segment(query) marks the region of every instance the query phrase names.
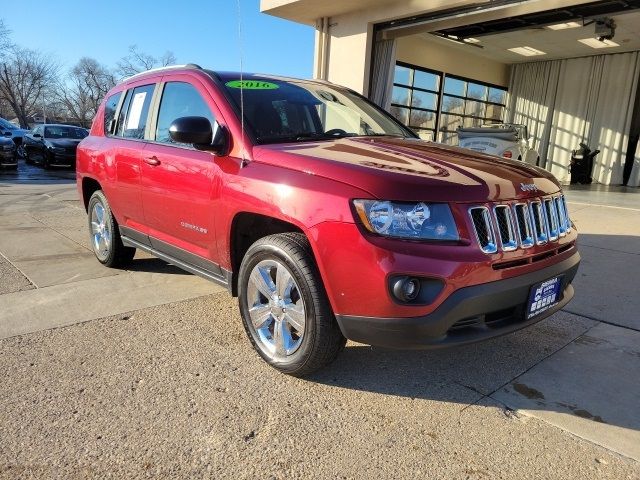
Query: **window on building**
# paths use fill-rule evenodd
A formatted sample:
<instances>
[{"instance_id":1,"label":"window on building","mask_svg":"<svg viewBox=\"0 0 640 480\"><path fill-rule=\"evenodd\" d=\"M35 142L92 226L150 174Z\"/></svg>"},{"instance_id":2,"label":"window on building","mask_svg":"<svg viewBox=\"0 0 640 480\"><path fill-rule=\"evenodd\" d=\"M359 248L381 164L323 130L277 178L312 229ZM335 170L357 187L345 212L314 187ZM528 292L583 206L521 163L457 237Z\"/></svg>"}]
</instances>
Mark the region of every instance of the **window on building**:
<instances>
[{"instance_id":1,"label":"window on building","mask_svg":"<svg viewBox=\"0 0 640 480\"><path fill-rule=\"evenodd\" d=\"M440 73L423 70L419 70L403 64L396 64L391 107L391 112L398 120L411 128L422 138L428 140L436 140L437 119L441 78Z\"/></svg>"},{"instance_id":2,"label":"window on building","mask_svg":"<svg viewBox=\"0 0 640 480\"><path fill-rule=\"evenodd\" d=\"M449 144L457 144L456 128L461 127L474 127L489 123L498 123L502 121L505 105L506 89L469 79L445 74L398 62L395 67L391 112L397 119L414 130L424 139L434 140Z\"/></svg>"}]
</instances>

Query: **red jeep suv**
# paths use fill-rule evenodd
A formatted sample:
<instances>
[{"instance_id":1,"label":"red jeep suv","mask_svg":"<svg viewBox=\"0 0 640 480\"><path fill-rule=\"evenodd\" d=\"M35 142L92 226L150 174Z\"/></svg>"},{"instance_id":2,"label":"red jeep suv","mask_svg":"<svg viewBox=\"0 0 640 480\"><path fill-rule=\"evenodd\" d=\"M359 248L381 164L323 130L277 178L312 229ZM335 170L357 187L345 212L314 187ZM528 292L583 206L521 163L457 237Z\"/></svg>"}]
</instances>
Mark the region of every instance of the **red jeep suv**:
<instances>
[{"instance_id":1,"label":"red jeep suv","mask_svg":"<svg viewBox=\"0 0 640 480\"><path fill-rule=\"evenodd\" d=\"M145 72L127 79L108 93L96 116L89 136L80 143L77 155L77 185L87 211L93 248L99 261L109 267L122 266L132 259L137 248L227 287L238 300L247 335L261 357L281 372L304 376L332 361L349 339L368 344L402 348L431 348L464 344L505 334L535 323L564 307L575 294L571 284L580 262L575 232L559 182L547 171L522 163L422 140L388 114L353 91L325 82L261 75L213 72L191 64Z\"/></svg>"}]
</instances>

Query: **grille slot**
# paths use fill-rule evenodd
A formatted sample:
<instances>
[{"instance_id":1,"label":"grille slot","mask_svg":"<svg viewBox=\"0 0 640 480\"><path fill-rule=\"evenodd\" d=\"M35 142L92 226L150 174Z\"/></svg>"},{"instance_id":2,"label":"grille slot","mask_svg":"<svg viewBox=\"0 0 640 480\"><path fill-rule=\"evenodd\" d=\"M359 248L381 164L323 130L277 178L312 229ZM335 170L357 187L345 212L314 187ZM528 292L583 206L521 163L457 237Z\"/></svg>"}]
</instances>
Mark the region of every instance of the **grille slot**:
<instances>
[{"instance_id":1,"label":"grille slot","mask_svg":"<svg viewBox=\"0 0 640 480\"><path fill-rule=\"evenodd\" d=\"M541 245L547 243L548 239L547 231L547 227L544 214L541 203L539 201L535 201L530 203L531 213L531 218L533 230L533 234L536 241L536 244Z\"/></svg>"},{"instance_id":2,"label":"grille slot","mask_svg":"<svg viewBox=\"0 0 640 480\"><path fill-rule=\"evenodd\" d=\"M493 253L497 252L496 240L491 221L488 208L484 207L474 207L469 210L478 242L482 251L486 253Z\"/></svg>"},{"instance_id":3,"label":"grille slot","mask_svg":"<svg viewBox=\"0 0 640 480\"><path fill-rule=\"evenodd\" d=\"M570 233L572 229L569 213L566 202L566 199L564 195L561 195L561 202L563 209L565 218L565 222L566 232Z\"/></svg>"},{"instance_id":4,"label":"grille slot","mask_svg":"<svg viewBox=\"0 0 640 480\"><path fill-rule=\"evenodd\" d=\"M521 246L524 248L528 248L533 246L535 242L532 234L531 219L527 204L519 203L514 206L515 216L518 228L518 232Z\"/></svg>"},{"instance_id":5,"label":"grille slot","mask_svg":"<svg viewBox=\"0 0 640 480\"><path fill-rule=\"evenodd\" d=\"M506 205L497 205L494 209L497 225L503 251L514 251L517 247L516 235L513 223L513 219L510 208Z\"/></svg>"},{"instance_id":6,"label":"grille slot","mask_svg":"<svg viewBox=\"0 0 640 480\"><path fill-rule=\"evenodd\" d=\"M549 237L549 240L554 241L559 238L559 226L558 215L555 203L553 199L544 199L544 211L547 221Z\"/></svg>"},{"instance_id":7,"label":"grille slot","mask_svg":"<svg viewBox=\"0 0 640 480\"><path fill-rule=\"evenodd\" d=\"M564 202L564 195L559 195L552 200L556 203L556 208L558 211L558 227L561 237L564 237L567 233L567 227L569 223L569 218L567 214L567 209Z\"/></svg>"}]
</instances>

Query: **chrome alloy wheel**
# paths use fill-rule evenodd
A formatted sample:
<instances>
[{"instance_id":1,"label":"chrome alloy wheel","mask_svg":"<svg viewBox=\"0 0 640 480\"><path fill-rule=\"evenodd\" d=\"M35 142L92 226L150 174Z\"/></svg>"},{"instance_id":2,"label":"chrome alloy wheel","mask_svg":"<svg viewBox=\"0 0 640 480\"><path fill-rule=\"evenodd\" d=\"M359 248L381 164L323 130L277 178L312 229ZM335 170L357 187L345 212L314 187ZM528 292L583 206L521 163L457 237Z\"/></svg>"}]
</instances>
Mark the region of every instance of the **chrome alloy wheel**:
<instances>
[{"instance_id":1,"label":"chrome alloy wheel","mask_svg":"<svg viewBox=\"0 0 640 480\"><path fill-rule=\"evenodd\" d=\"M107 215L104 207L101 202L96 202L93 207L91 213L91 231L93 248L99 259L103 260L107 258L109 254L112 240L112 233L107 219Z\"/></svg>"},{"instance_id":2,"label":"chrome alloy wheel","mask_svg":"<svg viewBox=\"0 0 640 480\"><path fill-rule=\"evenodd\" d=\"M263 260L254 266L251 272L247 288L247 305L252 325L260 348L274 360L283 359L295 353L303 341L306 320L305 305L298 285L289 270L280 262L273 260Z\"/></svg>"}]
</instances>

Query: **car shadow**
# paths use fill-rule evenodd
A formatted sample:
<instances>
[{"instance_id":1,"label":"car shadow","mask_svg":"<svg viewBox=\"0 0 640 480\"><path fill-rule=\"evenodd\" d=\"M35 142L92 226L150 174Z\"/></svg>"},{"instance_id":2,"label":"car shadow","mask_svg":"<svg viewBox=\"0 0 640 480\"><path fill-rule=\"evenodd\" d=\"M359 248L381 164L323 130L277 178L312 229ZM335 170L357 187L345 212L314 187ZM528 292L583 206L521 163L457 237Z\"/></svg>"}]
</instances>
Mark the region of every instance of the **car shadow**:
<instances>
[{"instance_id":1,"label":"car shadow","mask_svg":"<svg viewBox=\"0 0 640 480\"><path fill-rule=\"evenodd\" d=\"M176 275L191 275L190 273L185 271L174 265L157 258L150 257L148 258L134 258L127 266L127 270L134 272L139 272L158 273Z\"/></svg>"}]
</instances>

